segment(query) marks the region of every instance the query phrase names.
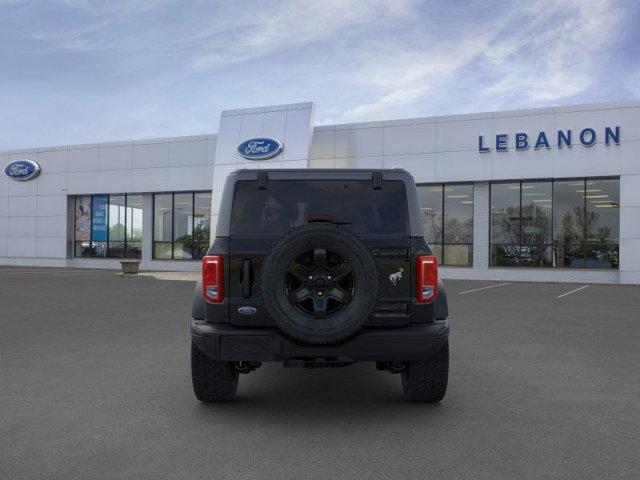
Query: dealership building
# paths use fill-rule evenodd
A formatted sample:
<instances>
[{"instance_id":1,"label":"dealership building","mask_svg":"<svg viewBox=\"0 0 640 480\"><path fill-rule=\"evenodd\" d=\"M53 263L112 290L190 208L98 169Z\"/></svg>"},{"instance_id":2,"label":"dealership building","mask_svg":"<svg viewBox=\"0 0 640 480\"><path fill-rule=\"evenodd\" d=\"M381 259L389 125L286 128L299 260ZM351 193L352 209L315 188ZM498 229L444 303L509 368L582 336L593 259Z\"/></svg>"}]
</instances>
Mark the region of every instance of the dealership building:
<instances>
[{"instance_id":1,"label":"dealership building","mask_svg":"<svg viewBox=\"0 0 640 480\"><path fill-rule=\"evenodd\" d=\"M217 134L0 151L0 265L117 268L121 258L141 258L142 270L197 270L215 228L222 187L228 173L238 168L362 168L366 169L403 168L410 172L417 183L426 238L438 256L444 278L640 284L640 100L609 103L314 126L314 103L304 103L223 111Z\"/></svg>"}]
</instances>

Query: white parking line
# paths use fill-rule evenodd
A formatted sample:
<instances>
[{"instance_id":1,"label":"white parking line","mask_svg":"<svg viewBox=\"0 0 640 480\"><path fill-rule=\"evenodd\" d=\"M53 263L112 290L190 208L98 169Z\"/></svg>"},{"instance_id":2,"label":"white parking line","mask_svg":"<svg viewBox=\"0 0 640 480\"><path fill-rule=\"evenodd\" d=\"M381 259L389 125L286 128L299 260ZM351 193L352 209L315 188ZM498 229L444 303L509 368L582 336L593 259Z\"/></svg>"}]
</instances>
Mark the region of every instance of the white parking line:
<instances>
[{"instance_id":1,"label":"white parking line","mask_svg":"<svg viewBox=\"0 0 640 480\"><path fill-rule=\"evenodd\" d=\"M506 282L504 283L496 284L483 287L464 291L457 293L460 294L464 294L478 291L493 288L510 284L512 282Z\"/></svg>"},{"instance_id":2,"label":"white parking line","mask_svg":"<svg viewBox=\"0 0 640 480\"><path fill-rule=\"evenodd\" d=\"M583 286L573 290L557 296L557 298L561 298L584 289L590 286L589 284Z\"/></svg>"}]
</instances>

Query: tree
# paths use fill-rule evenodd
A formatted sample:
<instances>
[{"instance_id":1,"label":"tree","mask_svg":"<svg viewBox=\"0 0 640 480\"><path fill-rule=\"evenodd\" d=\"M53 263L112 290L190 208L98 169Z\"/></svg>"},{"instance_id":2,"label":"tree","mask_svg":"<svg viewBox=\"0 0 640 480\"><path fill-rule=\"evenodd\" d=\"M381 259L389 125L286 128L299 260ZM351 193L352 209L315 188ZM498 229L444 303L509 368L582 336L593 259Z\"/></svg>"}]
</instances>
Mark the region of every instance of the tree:
<instances>
[{"instance_id":1,"label":"tree","mask_svg":"<svg viewBox=\"0 0 640 480\"><path fill-rule=\"evenodd\" d=\"M597 237L601 243L606 243L610 242L611 228L605 226L597 227L596 233L593 233L593 229L599 223L599 215L594 211L585 211L584 206L574 206L572 210L565 213L562 219L562 226L560 232L558 232L560 236L556 235L556 242L566 244L582 244L586 241L585 234L590 238Z\"/></svg>"},{"instance_id":2,"label":"tree","mask_svg":"<svg viewBox=\"0 0 640 480\"><path fill-rule=\"evenodd\" d=\"M192 235L183 235L174 242L183 244L183 248L186 252L190 253L193 258L201 258L206 252L209 246L209 225L195 225L194 227Z\"/></svg>"},{"instance_id":3,"label":"tree","mask_svg":"<svg viewBox=\"0 0 640 480\"><path fill-rule=\"evenodd\" d=\"M117 241L121 240L124 241L125 235L125 227L122 223L118 223L109 227L109 240L112 241Z\"/></svg>"},{"instance_id":4,"label":"tree","mask_svg":"<svg viewBox=\"0 0 640 480\"><path fill-rule=\"evenodd\" d=\"M535 265L543 266L549 262L547 252L549 247L551 232L551 219L548 211L535 204L526 204L521 208L517 206L506 207L502 212L492 214L492 229L499 234L491 235L499 241L493 243L503 243L496 252L498 264L516 264L526 262Z\"/></svg>"}]
</instances>

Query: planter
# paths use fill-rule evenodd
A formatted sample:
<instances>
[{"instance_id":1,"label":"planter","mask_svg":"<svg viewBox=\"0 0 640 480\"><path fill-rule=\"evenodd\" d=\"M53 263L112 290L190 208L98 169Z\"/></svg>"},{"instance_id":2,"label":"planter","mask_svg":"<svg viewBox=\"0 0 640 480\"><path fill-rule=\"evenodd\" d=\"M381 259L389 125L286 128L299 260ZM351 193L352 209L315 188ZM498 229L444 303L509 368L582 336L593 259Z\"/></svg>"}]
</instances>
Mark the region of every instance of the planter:
<instances>
[{"instance_id":1,"label":"planter","mask_svg":"<svg viewBox=\"0 0 640 480\"><path fill-rule=\"evenodd\" d=\"M139 267L141 260L137 259L124 259L120 261L122 268L122 274L139 274Z\"/></svg>"}]
</instances>

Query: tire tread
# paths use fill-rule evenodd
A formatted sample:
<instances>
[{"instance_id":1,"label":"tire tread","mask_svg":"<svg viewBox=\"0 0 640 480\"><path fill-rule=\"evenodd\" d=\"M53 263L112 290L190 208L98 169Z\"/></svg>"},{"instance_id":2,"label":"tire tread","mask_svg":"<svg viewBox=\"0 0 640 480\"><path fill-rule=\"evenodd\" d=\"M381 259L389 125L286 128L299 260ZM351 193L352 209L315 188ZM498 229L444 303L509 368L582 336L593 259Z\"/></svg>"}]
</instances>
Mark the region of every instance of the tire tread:
<instances>
[{"instance_id":1,"label":"tire tread","mask_svg":"<svg viewBox=\"0 0 640 480\"><path fill-rule=\"evenodd\" d=\"M426 360L413 362L408 363L405 370L401 374L402 384L404 396L410 401L434 403L441 401L444 397L447 389L449 366L449 346L447 341L436 353Z\"/></svg>"},{"instance_id":2,"label":"tire tread","mask_svg":"<svg viewBox=\"0 0 640 480\"><path fill-rule=\"evenodd\" d=\"M191 350L191 368L193 388L196 397L199 401L207 403L218 402L226 402L232 400L235 396L237 390L239 373L235 368L232 362L225 362L213 360L204 353L192 341Z\"/></svg>"}]
</instances>

